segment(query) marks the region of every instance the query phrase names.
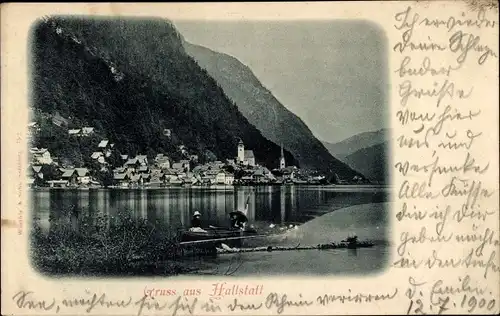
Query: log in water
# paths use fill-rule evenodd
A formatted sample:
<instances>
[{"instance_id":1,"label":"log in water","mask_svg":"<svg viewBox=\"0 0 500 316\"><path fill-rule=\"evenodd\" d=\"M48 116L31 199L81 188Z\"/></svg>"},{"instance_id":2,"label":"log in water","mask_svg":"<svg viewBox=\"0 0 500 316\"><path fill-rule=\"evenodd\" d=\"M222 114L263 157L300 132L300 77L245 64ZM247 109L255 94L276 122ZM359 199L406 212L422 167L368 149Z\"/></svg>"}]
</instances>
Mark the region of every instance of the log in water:
<instances>
[{"instance_id":1,"label":"log in water","mask_svg":"<svg viewBox=\"0 0 500 316\"><path fill-rule=\"evenodd\" d=\"M286 251L315 250L345 249L370 248L374 246L374 243L368 242L357 242L355 243L342 242L338 243L319 244L314 246L299 246L301 245L287 247L283 246L266 246L250 248L210 247L189 247L184 249L185 251L183 254L187 256L192 255L206 255L229 254L238 253L261 252Z\"/></svg>"}]
</instances>

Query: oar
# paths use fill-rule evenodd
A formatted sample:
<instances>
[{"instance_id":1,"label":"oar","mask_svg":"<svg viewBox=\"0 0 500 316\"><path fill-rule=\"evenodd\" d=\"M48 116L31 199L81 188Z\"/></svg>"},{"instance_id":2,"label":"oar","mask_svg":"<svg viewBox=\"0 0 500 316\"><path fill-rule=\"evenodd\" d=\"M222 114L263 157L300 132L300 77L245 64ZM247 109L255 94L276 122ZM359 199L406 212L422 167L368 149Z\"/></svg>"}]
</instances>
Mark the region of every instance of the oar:
<instances>
[{"instance_id":1,"label":"oar","mask_svg":"<svg viewBox=\"0 0 500 316\"><path fill-rule=\"evenodd\" d=\"M263 237L268 237L281 236L279 235L256 235L254 236L244 236L234 237L218 238L201 240L193 241L181 242L178 244L182 245L197 244L210 242L219 241L233 240L244 239L256 238Z\"/></svg>"},{"instance_id":2,"label":"oar","mask_svg":"<svg viewBox=\"0 0 500 316\"><path fill-rule=\"evenodd\" d=\"M249 194L247 197L247 199L245 207L245 211L249 210L248 209L249 202L250 196Z\"/></svg>"}]
</instances>

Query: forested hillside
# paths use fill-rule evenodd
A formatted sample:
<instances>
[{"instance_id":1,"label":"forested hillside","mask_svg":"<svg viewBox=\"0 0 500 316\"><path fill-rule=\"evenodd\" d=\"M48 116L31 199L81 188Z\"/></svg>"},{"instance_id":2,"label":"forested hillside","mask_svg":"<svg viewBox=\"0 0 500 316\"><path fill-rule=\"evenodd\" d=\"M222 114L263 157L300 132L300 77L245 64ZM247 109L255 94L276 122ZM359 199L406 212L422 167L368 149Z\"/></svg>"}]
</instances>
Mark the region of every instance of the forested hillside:
<instances>
[{"instance_id":1,"label":"forested hillside","mask_svg":"<svg viewBox=\"0 0 500 316\"><path fill-rule=\"evenodd\" d=\"M180 33L166 20L156 20L65 18L46 18L34 27L32 36L32 93L34 120L40 124L41 128L34 138L33 146L49 148L53 155L67 157L77 165L92 151L86 144L92 139L78 140L68 137L67 128L89 126L94 127L96 132L94 142L104 137L112 142L119 153L133 155L140 153L152 155L161 152L169 153L174 157L179 155L179 146L184 144L191 153L200 155L200 160L234 158L239 138L243 140L247 149L253 149L257 162L272 168L277 166L280 154L280 147L267 139L241 114L235 104L227 98L222 89L184 50ZM69 121L68 126L56 126L49 120L58 113ZM288 161L299 164L289 152L284 151ZM173 134L169 137L165 136L164 129L169 129Z\"/></svg>"}]
</instances>

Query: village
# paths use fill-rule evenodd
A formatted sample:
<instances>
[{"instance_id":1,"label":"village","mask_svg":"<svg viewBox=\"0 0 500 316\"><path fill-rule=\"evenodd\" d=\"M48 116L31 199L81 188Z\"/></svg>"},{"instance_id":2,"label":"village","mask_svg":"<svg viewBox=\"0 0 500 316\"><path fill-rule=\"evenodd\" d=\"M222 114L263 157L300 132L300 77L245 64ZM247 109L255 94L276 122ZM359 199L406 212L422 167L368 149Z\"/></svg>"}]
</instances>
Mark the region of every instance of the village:
<instances>
[{"instance_id":1,"label":"village","mask_svg":"<svg viewBox=\"0 0 500 316\"><path fill-rule=\"evenodd\" d=\"M270 170L257 162L252 149L246 149L244 143L240 140L235 151L235 158L223 161L217 160L200 164L197 155L189 153L188 149L182 144L178 148L184 159L174 161L167 154L159 153L154 156L149 156L142 154L131 156L121 153L119 163L113 166L107 161L115 149L113 143L106 139L102 139L95 146L95 150L91 155L92 165L80 167L64 166L60 164L58 157L53 157L47 148L30 148L29 153L28 183L29 187L71 188L131 188L179 186L218 187L225 187L237 185L273 185L296 184L327 184L326 177L315 172L305 171L293 166L287 166L282 148L278 168ZM94 127L84 127L76 129L68 129L68 137L88 137L94 133ZM28 125L30 130L36 130L36 123L32 122ZM171 130L164 130L165 135L170 135Z\"/></svg>"}]
</instances>

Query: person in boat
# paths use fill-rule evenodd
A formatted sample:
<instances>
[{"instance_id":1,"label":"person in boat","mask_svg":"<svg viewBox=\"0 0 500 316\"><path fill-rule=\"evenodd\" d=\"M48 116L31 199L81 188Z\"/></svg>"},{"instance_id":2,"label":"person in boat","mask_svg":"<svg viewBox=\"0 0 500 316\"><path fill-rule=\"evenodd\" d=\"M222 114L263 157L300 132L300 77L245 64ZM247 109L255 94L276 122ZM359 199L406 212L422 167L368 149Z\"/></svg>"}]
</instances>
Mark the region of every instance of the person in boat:
<instances>
[{"instance_id":1,"label":"person in boat","mask_svg":"<svg viewBox=\"0 0 500 316\"><path fill-rule=\"evenodd\" d=\"M199 211L195 211L192 218L191 222L191 226L190 231L199 232L206 232L205 230L201 228L201 214Z\"/></svg>"},{"instance_id":2,"label":"person in boat","mask_svg":"<svg viewBox=\"0 0 500 316\"><path fill-rule=\"evenodd\" d=\"M232 212L230 215L231 224L231 228L236 229L244 230L246 226L247 219L245 215L241 212L239 211L235 211L237 212Z\"/></svg>"}]
</instances>

